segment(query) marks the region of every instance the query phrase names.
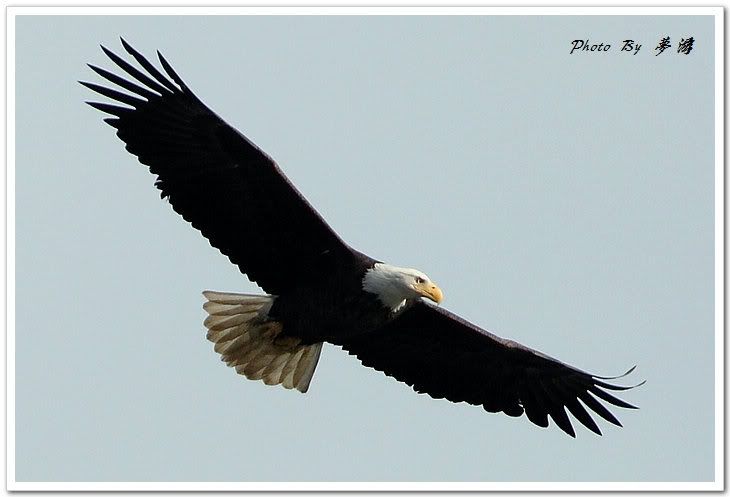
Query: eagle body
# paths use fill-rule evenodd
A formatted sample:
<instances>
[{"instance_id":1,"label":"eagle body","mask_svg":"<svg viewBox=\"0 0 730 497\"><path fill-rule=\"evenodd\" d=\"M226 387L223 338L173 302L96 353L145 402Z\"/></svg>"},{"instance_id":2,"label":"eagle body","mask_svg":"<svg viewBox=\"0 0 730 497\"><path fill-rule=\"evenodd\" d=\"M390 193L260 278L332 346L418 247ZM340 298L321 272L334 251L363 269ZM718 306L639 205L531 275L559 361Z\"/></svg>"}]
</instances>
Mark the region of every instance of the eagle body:
<instances>
[{"instance_id":1,"label":"eagle body","mask_svg":"<svg viewBox=\"0 0 730 497\"><path fill-rule=\"evenodd\" d=\"M270 318L282 323L284 335L301 338L304 343L328 342L340 345L348 338L380 327L394 317L393 312L386 308L375 294L364 291L361 282L369 268L354 274L334 274L321 283L313 287L304 286L295 288L284 294L277 296L269 314Z\"/></svg>"},{"instance_id":2,"label":"eagle body","mask_svg":"<svg viewBox=\"0 0 730 497\"><path fill-rule=\"evenodd\" d=\"M207 107L191 90L158 51L162 71L123 40L122 45L135 64L102 47L104 52L125 76L91 65L91 69L114 87L88 82L80 83L112 101L87 103L110 116L104 119L125 144L126 149L156 176L155 185L175 210L262 290L261 294L204 291L207 335L224 362L246 378L307 392L325 343L330 343L357 357L364 364L433 397L480 406L486 411L526 417L534 424L545 428L552 422L570 436L575 436L571 417L596 434L602 434L593 414L614 425L622 426L606 405L632 409L636 408L613 394L633 388L612 383L613 378L596 376L518 343L493 334L440 307L442 290L419 270L386 264L355 250L343 241L298 191L271 157Z\"/></svg>"}]
</instances>

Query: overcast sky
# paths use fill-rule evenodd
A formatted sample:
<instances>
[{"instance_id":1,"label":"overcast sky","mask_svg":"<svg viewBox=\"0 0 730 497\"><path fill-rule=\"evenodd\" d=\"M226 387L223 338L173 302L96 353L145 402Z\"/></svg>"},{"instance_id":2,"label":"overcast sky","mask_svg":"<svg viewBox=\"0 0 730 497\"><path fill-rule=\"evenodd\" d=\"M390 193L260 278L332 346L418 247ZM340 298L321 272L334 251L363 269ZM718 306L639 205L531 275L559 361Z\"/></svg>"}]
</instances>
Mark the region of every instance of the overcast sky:
<instances>
[{"instance_id":1,"label":"overcast sky","mask_svg":"<svg viewBox=\"0 0 730 497\"><path fill-rule=\"evenodd\" d=\"M709 17L151 17L18 17L16 28L16 253L16 477L18 481L705 481L714 479L713 220L713 19ZM615 409L624 429L600 421L602 438L577 425L577 440L529 422L415 394L409 387L366 367L336 347L326 346L308 394L249 381L226 368L205 338L202 290L260 292L160 198L152 175L128 153L99 113L82 103L95 97L76 80L98 80L84 63L114 68L97 46L101 43L121 54L119 34L150 57L159 49L202 100L274 157L294 183L348 243L375 258L425 271L445 292L444 306L485 328L596 374L618 374L638 363L627 383L648 382L621 397L641 407L638 411ZM569 54L573 39L612 44L609 52ZM624 38L643 44L636 56L618 51ZM689 55L676 52L681 37L696 40ZM653 48L667 35L673 46L657 57Z\"/></svg>"}]
</instances>

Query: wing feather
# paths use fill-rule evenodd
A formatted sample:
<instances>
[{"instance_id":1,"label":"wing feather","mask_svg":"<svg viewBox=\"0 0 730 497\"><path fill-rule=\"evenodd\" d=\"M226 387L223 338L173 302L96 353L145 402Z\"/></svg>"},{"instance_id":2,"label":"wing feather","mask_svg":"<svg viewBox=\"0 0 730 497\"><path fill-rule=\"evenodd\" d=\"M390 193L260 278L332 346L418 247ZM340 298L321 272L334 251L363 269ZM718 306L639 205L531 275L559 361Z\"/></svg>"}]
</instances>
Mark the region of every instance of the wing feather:
<instances>
[{"instance_id":1,"label":"wing feather","mask_svg":"<svg viewBox=\"0 0 730 497\"><path fill-rule=\"evenodd\" d=\"M586 391L582 390L576 393L577 397L588 407L605 420L617 426L623 426L614 415L604 406L600 403L589 393Z\"/></svg>"},{"instance_id":2,"label":"wing feather","mask_svg":"<svg viewBox=\"0 0 730 497\"><path fill-rule=\"evenodd\" d=\"M157 92L161 95L169 95L174 93L174 90L170 90L161 85L118 56L102 45L101 48L104 53L120 68L139 82Z\"/></svg>"},{"instance_id":3,"label":"wing feather","mask_svg":"<svg viewBox=\"0 0 730 497\"><path fill-rule=\"evenodd\" d=\"M158 82L164 86L173 93L180 91L177 87L159 72L148 60L132 47L122 38L120 38L122 44L125 49L147 72L150 75Z\"/></svg>"},{"instance_id":4,"label":"wing feather","mask_svg":"<svg viewBox=\"0 0 730 497\"><path fill-rule=\"evenodd\" d=\"M89 68L90 68L99 75L111 82L131 92L147 98L147 99L160 96L160 95L145 88L128 81L125 79L120 77L115 74L91 64L87 64Z\"/></svg>"},{"instance_id":5,"label":"wing feather","mask_svg":"<svg viewBox=\"0 0 730 497\"><path fill-rule=\"evenodd\" d=\"M106 80L128 93L94 83L80 82L86 87L110 99L112 103L88 102L92 107L116 117L104 120L117 130L118 137L125 142L127 150L133 154L157 176L156 184L163 198L168 198L174 210L190 223L246 274L268 292L274 294L284 293L293 281L314 280L362 263L366 258L345 244L286 178L273 160L243 135L223 121L195 96L158 51L158 58L167 77L140 53L122 39L123 47L141 69L102 46L103 51L123 72L122 76L91 65L92 70Z\"/></svg>"},{"instance_id":6,"label":"wing feather","mask_svg":"<svg viewBox=\"0 0 730 497\"><path fill-rule=\"evenodd\" d=\"M455 402L465 402L483 406L488 412L502 412L511 416L519 416L524 413L531 422L542 427L547 427L550 419L563 431L574 438L575 432L569 415L593 432L601 436L601 431L591 416L589 410L611 423L620 426L619 422L598 399L618 407L636 408L630 404L615 397L603 389L623 391L630 388L607 383L594 376L513 341L500 338L441 308L418 302L380 330L348 338L341 346L366 364L412 386L417 392L426 393L436 398L443 397Z\"/></svg>"}]
</instances>

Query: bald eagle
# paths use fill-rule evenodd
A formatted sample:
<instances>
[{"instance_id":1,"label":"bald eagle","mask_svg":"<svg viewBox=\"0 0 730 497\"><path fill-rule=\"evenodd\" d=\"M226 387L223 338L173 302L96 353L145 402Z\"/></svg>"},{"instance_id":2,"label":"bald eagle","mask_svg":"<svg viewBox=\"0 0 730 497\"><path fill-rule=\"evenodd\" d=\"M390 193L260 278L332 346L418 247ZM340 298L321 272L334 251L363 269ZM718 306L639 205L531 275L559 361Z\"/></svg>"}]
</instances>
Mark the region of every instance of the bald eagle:
<instances>
[{"instance_id":1,"label":"bald eagle","mask_svg":"<svg viewBox=\"0 0 730 497\"><path fill-rule=\"evenodd\" d=\"M102 46L103 52L125 73L125 77L89 64L90 69L120 89L87 82L79 82L115 103L86 102L111 117L104 118L127 147L157 178L155 185L175 210L246 275L265 291L265 295L204 291L207 337L229 367L249 379L306 392L310 386L324 341L339 346L368 366L411 386L417 392L455 402L465 402L518 418L524 413L533 424L547 428L550 419L569 436L576 436L566 409L593 433L602 434L589 410L616 426L622 425L602 402L629 409L636 408L608 392L631 389L608 382L625 375L608 378L590 374L516 342L496 336L438 306L443 297L441 289L422 271L388 264L356 251L340 238L289 181L273 159L207 107L195 95L158 51L162 72L122 39L123 48L139 65L132 64Z\"/></svg>"}]
</instances>

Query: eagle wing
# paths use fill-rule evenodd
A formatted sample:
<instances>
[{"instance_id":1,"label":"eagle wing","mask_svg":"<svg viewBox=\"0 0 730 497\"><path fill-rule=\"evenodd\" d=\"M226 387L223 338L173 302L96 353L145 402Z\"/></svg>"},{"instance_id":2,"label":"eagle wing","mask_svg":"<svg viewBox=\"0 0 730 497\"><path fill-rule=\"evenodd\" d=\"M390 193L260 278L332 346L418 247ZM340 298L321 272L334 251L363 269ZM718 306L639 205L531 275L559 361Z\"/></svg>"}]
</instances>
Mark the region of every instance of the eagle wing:
<instances>
[{"instance_id":1,"label":"eagle wing","mask_svg":"<svg viewBox=\"0 0 730 497\"><path fill-rule=\"evenodd\" d=\"M92 102L87 104L113 116L104 120L117 130L117 135L126 145L126 149L157 175L156 185L178 213L198 230L245 274L269 293L280 294L293 279L319 277L335 267L341 268L355 257L355 252L349 248L287 179L273 160L246 137L220 118L196 97L158 51L158 57L167 77L122 39L124 48L144 70L139 69L102 46L107 56L129 76L125 78L101 68L89 65L98 75L130 93L88 82L81 84L113 100L115 104Z\"/></svg>"},{"instance_id":2,"label":"eagle wing","mask_svg":"<svg viewBox=\"0 0 730 497\"><path fill-rule=\"evenodd\" d=\"M620 391L632 388L614 385L603 381L617 378L603 378L584 372L516 342L498 337L439 307L418 302L387 325L376 331L352 337L342 344L343 348L359 358L364 365L381 371L409 385L418 393L427 393L432 397L479 405L489 412L501 412L516 417L526 414L530 421L541 427L548 427L548 416L566 433L574 437L575 433L565 408L587 428L600 435L601 431L587 410L592 411L612 424L622 425L599 400L624 408L637 408L609 394L606 390Z\"/></svg>"}]
</instances>

